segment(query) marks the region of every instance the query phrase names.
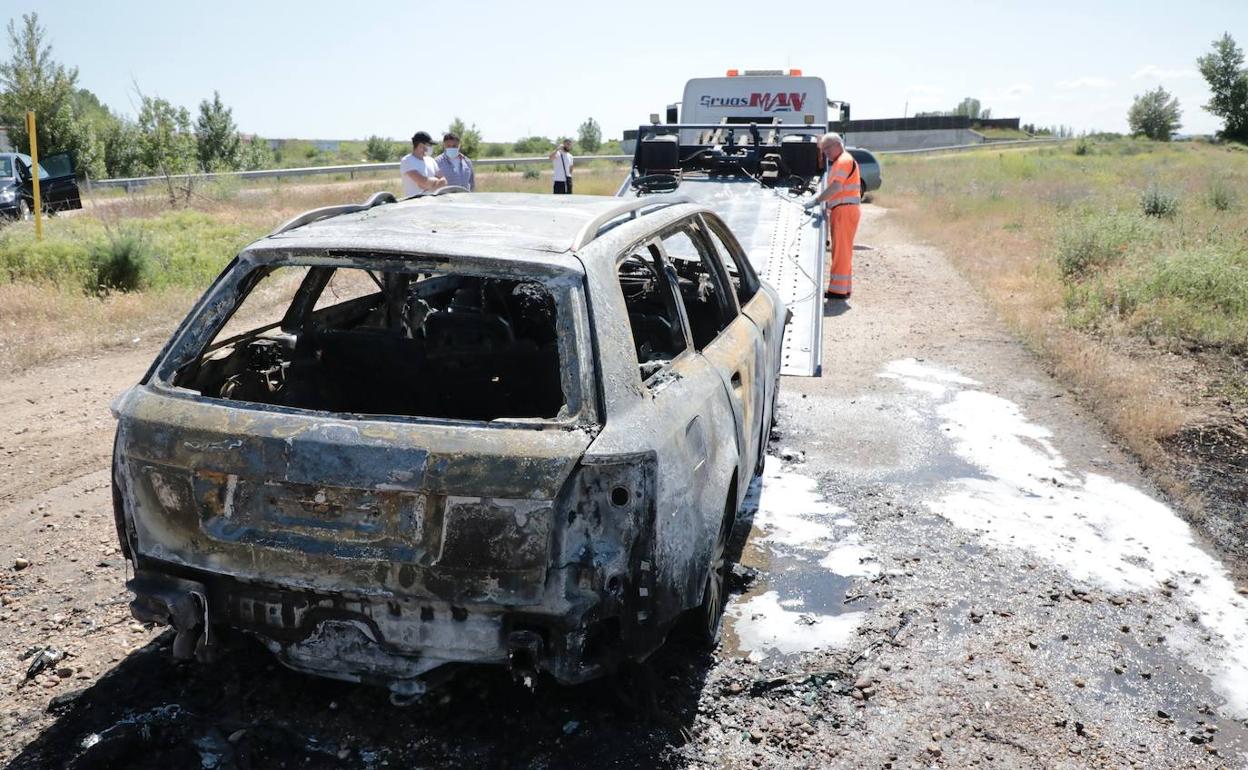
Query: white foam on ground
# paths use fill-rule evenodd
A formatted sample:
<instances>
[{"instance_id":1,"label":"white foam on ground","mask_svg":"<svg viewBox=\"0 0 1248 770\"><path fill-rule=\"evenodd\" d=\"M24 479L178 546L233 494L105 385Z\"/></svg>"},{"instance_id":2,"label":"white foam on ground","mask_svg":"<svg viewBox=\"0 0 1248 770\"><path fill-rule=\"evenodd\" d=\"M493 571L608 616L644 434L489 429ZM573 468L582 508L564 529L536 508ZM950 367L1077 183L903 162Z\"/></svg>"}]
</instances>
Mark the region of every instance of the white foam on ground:
<instances>
[{"instance_id":1,"label":"white foam on ground","mask_svg":"<svg viewBox=\"0 0 1248 770\"><path fill-rule=\"evenodd\" d=\"M845 510L823 500L818 492L816 479L785 469L778 458L768 457L765 462L761 491L758 496L754 524L763 530L763 542L792 547L817 548L835 539L834 520L841 518Z\"/></svg>"},{"instance_id":2,"label":"white foam on ground","mask_svg":"<svg viewBox=\"0 0 1248 770\"><path fill-rule=\"evenodd\" d=\"M855 525L844 509L827 502L819 493L816 480L786 466L777 458L767 457L761 483L753 488L747 504L757 506L753 521L762 533L755 541L787 559L817 561L818 566L802 567L820 575L820 570L847 577L874 577L879 571L871 552L857 534L845 533ZM842 644L854 635L863 616L862 612L828 615L800 611L805 601L800 597L783 596L774 590L749 598L730 601L725 613L731 617L739 648L750 653L750 659L761 660L773 653L784 655L823 649Z\"/></svg>"},{"instance_id":3,"label":"white foam on ground","mask_svg":"<svg viewBox=\"0 0 1248 770\"><path fill-rule=\"evenodd\" d=\"M837 546L819 562L820 566L839 575L850 577L862 577L873 578L879 575L880 571L878 563L870 550L859 542L859 538L855 535L849 535L843 543Z\"/></svg>"},{"instance_id":4,"label":"white foam on ground","mask_svg":"<svg viewBox=\"0 0 1248 770\"><path fill-rule=\"evenodd\" d=\"M842 647L854 638L865 613L855 612L833 615L808 613L789 608L801 604L792 600L781 600L777 592L769 591L752 598L731 604L726 611L734 620L733 628L742 649L750 651L750 660L766 659L768 653L790 654Z\"/></svg>"},{"instance_id":5,"label":"white foam on ground","mask_svg":"<svg viewBox=\"0 0 1248 770\"><path fill-rule=\"evenodd\" d=\"M920 387L911 389L928 394L945 435L953 441L955 453L982 472L983 478L956 479L944 496L927 505L956 526L975 531L983 542L994 546L1023 548L1061 567L1075 578L1118 592L1158 592L1166 579L1178 584L1173 596L1214 637L1212 642L1199 641L1197 634L1178 632L1168 637L1194 664L1210 676L1232 712L1239 716L1248 715L1248 601L1238 595L1222 563L1197 546L1189 526L1168 507L1135 488L1102 475L1073 473L1050 441L1051 431L1028 420L1016 403L978 390L954 389L951 395ZM968 383L950 379L948 371L910 361L891 364L880 376L946 386L949 382Z\"/></svg>"}]
</instances>

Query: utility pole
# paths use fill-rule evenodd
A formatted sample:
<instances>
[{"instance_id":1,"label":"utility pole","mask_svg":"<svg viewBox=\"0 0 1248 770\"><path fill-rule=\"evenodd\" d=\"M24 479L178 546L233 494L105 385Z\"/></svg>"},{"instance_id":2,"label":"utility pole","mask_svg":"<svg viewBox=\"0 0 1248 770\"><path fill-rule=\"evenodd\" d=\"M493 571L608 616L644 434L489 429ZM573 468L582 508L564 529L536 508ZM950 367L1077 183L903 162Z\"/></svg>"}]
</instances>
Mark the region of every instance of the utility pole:
<instances>
[{"instance_id":1,"label":"utility pole","mask_svg":"<svg viewBox=\"0 0 1248 770\"><path fill-rule=\"evenodd\" d=\"M37 140L36 127L36 117L34 111L26 111L26 126L29 138L30 154L32 163L30 170L32 185L36 240L42 241L42 211Z\"/></svg>"}]
</instances>

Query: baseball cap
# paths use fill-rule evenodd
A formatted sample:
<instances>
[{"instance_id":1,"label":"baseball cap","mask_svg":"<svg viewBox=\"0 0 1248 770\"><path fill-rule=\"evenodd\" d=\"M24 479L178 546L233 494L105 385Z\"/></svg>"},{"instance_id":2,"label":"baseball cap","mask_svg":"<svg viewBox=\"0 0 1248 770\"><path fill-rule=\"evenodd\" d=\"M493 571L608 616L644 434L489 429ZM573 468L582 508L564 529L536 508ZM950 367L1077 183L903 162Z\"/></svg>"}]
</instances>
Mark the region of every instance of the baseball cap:
<instances>
[{"instance_id":1,"label":"baseball cap","mask_svg":"<svg viewBox=\"0 0 1248 770\"><path fill-rule=\"evenodd\" d=\"M412 138L412 145L421 144L435 144L430 134L424 131L417 131Z\"/></svg>"}]
</instances>

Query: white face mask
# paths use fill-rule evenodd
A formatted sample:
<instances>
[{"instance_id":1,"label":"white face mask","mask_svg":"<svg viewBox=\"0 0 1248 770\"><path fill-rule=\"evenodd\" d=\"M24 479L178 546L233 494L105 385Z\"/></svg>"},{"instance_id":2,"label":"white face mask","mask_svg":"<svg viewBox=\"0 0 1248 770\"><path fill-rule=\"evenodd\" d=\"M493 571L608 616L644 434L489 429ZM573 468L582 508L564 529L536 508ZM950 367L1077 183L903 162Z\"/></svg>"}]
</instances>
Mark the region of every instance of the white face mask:
<instances>
[{"instance_id":1,"label":"white face mask","mask_svg":"<svg viewBox=\"0 0 1248 770\"><path fill-rule=\"evenodd\" d=\"M445 153L448 158L453 159L457 158L459 155L459 148L455 147L445 147Z\"/></svg>"}]
</instances>

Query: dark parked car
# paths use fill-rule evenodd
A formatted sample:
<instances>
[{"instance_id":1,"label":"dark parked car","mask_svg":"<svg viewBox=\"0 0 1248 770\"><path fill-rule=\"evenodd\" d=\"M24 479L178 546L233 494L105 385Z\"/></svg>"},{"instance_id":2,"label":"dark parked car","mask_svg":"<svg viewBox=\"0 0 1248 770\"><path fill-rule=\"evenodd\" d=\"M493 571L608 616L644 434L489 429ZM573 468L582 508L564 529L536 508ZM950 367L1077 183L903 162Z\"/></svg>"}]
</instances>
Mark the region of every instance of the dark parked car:
<instances>
[{"instance_id":1,"label":"dark parked car","mask_svg":"<svg viewBox=\"0 0 1248 770\"><path fill-rule=\"evenodd\" d=\"M861 148L848 148L848 152L858 161L863 193L872 192L879 189L882 184L881 166L877 157L871 151Z\"/></svg>"},{"instance_id":2,"label":"dark parked car","mask_svg":"<svg viewBox=\"0 0 1248 770\"><path fill-rule=\"evenodd\" d=\"M639 199L513 194L428 195L400 202L380 193L365 204L310 212L243 250L195 305L140 383L120 396L113 471L115 512L122 549L133 566L134 616L176 628L175 655L210 657L223 633L234 629L259 639L289 667L331 677L387 685L396 701L424 692L427 673L449 663L493 663L575 684L652 653L682 617L707 640L718 635L724 595L725 544L751 478L759 471L773 415L786 310L773 289L760 281L727 225L707 209L668 195Z\"/></svg>"},{"instance_id":3,"label":"dark parked car","mask_svg":"<svg viewBox=\"0 0 1248 770\"><path fill-rule=\"evenodd\" d=\"M30 156L17 153L0 153L0 215L15 219L29 219L34 208L32 176L30 172L32 161ZM41 200L45 211L52 212L73 209L80 209L82 205L70 154L63 153L50 156L40 161L39 176Z\"/></svg>"}]
</instances>

